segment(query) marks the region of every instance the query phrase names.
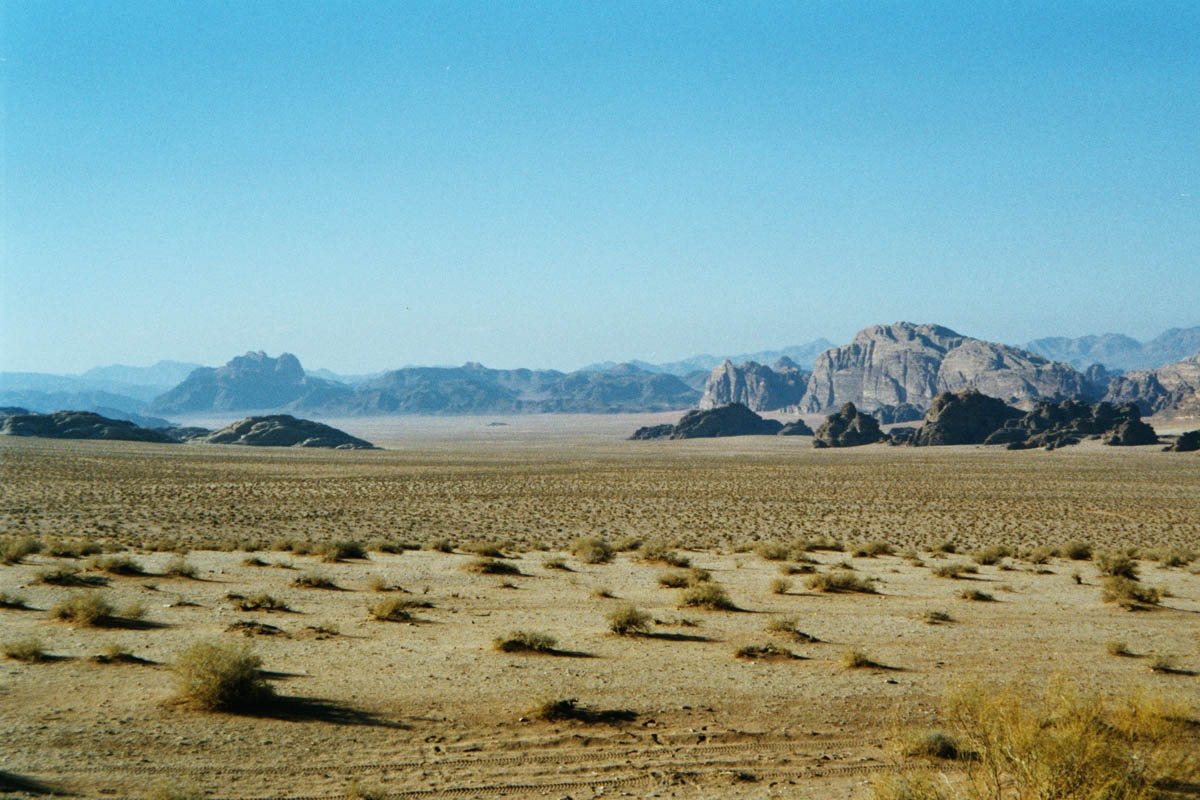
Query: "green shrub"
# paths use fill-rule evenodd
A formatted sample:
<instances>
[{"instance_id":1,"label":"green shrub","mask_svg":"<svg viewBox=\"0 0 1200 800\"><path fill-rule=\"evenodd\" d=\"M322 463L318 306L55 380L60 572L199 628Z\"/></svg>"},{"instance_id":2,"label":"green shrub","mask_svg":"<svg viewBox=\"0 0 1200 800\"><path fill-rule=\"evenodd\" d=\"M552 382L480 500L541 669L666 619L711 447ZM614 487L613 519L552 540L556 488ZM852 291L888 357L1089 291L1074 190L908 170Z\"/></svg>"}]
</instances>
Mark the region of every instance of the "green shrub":
<instances>
[{"instance_id":1,"label":"green shrub","mask_svg":"<svg viewBox=\"0 0 1200 800\"><path fill-rule=\"evenodd\" d=\"M261 673L261 659L252 653L245 643L209 640L195 643L182 653L176 665L181 695L208 710L232 712L250 711L269 703L275 694Z\"/></svg>"},{"instance_id":2,"label":"green shrub","mask_svg":"<svg viewBox=\"0 0 1200 800\"><path fill-rule=\"evenodd\" d=\"M611 611L607 616L610 631L619 635L627 635L647 633L650 629L651 616L631 604L626 603Z\"/></svg>"}]
</instances>

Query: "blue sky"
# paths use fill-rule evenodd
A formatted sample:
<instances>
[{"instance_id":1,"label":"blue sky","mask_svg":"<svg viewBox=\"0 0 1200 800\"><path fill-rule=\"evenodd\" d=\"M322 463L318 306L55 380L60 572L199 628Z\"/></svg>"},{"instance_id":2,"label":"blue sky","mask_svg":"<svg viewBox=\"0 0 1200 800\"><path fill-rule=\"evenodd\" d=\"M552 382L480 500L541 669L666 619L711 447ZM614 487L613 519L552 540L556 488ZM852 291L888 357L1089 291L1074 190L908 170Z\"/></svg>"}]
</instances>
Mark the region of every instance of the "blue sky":
<instances>
[{"instance_id":1,"label":"blue sky","mask_svg":"<svg viewBox=\"0 0 1200 800\"><path fill-rule=\"evenodd\" d=\"M841 342L866 325L903 319L945 324L967 334L1016 344L1041 336L1119 331L1143 338L1200 320L1200 5L1193 2L1067 3L565 3L119 2L2 3L4 206L0 368L65 372L113 362L149 364L163 357L215 364L250 349L296 352L304 364L357 372L427 362L570 368L605 359L667 360L701 352L734 353L827 338Z\"/></svg>"}]
</instances>

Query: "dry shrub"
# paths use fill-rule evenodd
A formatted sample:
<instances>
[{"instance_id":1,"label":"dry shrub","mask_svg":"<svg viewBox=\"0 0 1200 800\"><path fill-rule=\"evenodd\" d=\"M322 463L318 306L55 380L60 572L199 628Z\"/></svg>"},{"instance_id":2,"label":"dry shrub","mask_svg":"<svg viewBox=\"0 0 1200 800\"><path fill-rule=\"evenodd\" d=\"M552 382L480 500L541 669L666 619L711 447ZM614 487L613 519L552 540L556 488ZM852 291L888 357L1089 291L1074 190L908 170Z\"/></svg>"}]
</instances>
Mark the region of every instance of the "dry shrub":
<instances>
[{"instance_id":1,"label":"dry shrub","mask_svg":"<svg viewBox=\"0 0 1200 800\"><path fill-rule=\"evenodd\" d=\"M167 563L164 570L164 575L176 577L195 578L197 574L197 568L188 562L182 555L178 555L171 558Z\"/></svg>"},{"instance_id":2,"label":"dry shrub","mask_svg":"<svg viewBox=\"0 0 1200 800\"><path fill-rule=\"evenodd\" d=\"M323 561L333 563L348 559L364 559L368 557L367 551L360 542L350 540L337 540L321 544L318 551Z\"/></svg>"},{"instance_id":3,"label":"dry shrub","mask_svg":"<svg viewBox=\"0 0 1200 800\"><path fill-rule=\"evenodd\" d=\"M983 602L990 602L995 599L991 594L977 589L964 589L959 595L960 598L965 600Z\"/></svg>"},{"instance_id":4,"label":"dry shrub","mask_svg":"<svg viewBox=\"0 0 1200 800\"><path fill-rule=\"evenodd\" d=\"M939 564L931 568L931 572L934 576L944 578L956 578L962 574L971 574L978 573L978 569L975 565L963 562L956 562L954 563Z\"/></svg>"},{"instance_id":5,"label":"dry shrub","mask_svg":"<svg viewBox=\"0 0 1200 800\"><path fill-rule=\"evenodd\" d=\"M260 658L253 654L247 643L212 640L194 643L180 655L176 665L176 670L180 685L180 695L209 710L233 712L252 711L271 701L275 693L262 675Z\"/></svg>"},{"instance_id":6,"label":"dry shrub","mask_svg":"<svg viewBox=\"0 0 1200 800\"><path fill-rule=\"evenodd\" d=\"M453 553L453 545L448 539L442 538L441 538L430 541L427 545L427 549L438 552L447 553Z\"/></svg>"},{"instance_id":7,"label":"dry shrub","mask_svg":"<svg viewBox=\"0 0 1200 800\"><path fill-rule=\"evenodd\" d=\"M790 616L782 617L777 616L770 617L765 625L765 630L770 633L774 633L785 634L801 642L815 642L820 641L815 637L810 635L798 629L799 619L794 616Z\"/></svg>"},{"instance_id":8,"label":"dry shrub","mask_svg":"<svg viewBox=\"0 0 1200 800\"><path fill-rule=\"evenodd\" d=\"M12 593L5 591L0 591L0 608L13 609L27 609L27 598L23 595Z\"/></svg>"},{"instance_id":9,"label":"dry shrub","mask_svg":"<svg viewBox=\"0 0 1200 800\"><path fill-rule=\"evenodd\" d=\"M105 556L91 558L86 565L87 569L104 572L108 574L122 576L142 576L146 574L144 568L137 562L129 556Z\"/></svg>"},{"instance_id":10,"label":"dry shrub","mask_svg":"<svg viewBox=\"0 0 1200 800\"><path fill-rule=\"evenodd\" d=\"M845 592L872 593L876 592L872 579L845 571L836 571L831 573L820 573L810 576L805 583L807 588L824 592Z\"/></svg>"},{"instance_id":11,"label":"dry shrub","mask_svg":"<svg viewBox=\"0 0 1200 800\"><path fill-rule=\"evenodd\" d=\"M854 552L854 556L865 557L876 557L882 555L893 555L896 549L891 544L884 540L874 540L856 548Z\"/></svg>"},{"instance_id":12,"label":"dry shrub","mask_svg":"<svg viewBox=\"0 0 1200 800\"><path fill-rule=\"evenodd\" d=\"M924 611L923 620L929 624L939 624L953 621L951 616L947 611L932 609Z\"/></svg>"},{"instance_id":13,"label":"dry shrub","mask_svg":"<svg viewBox=\"0 0 1200 800\"><path fill-rule=\"evenodd\" d=\"M1139 576L1138 563L1127 554L1114 551L1108 551L1096 555L1095 560L1096 565L1101 575L1124 578L1136 581Z\"/></svg>"},{"instance_id":14,"label":"dry shrub","mask_svg":"<svg viewBox=\"0 0 1200 800\"><path fill-rule=\"evenodd\" d=\"M650 615L631 604L626 603L615 609L607 615L610 630L619 635L629 635L647 633L650 628Z\"/></svg>"},{"instance_id":15,"label":"dry shrub","mask_svg":"<svg viewBox=\"0 0 1200 800\"><path fill-rule=\"evenodd\" d=\"M297 576L293 581L293 585L304 588L325 589L337 589L335 582L326 574L318 570L309 570Z\"/></svg>"},{"instance_id":16,"label":"dry shrub","mask_svg":"<svg viewBox=\"0 0 1200 800\"><path fill-rule=\"evenodd\" d=\"M642 543L638 550L638 558L643 561L665 563L671 566L683 568L690 566L690 559L677 553L660 540L649 540Z\"/></svg>"},{"instance_id":17,"label":"dry shrub","mask_svg":"<svg viewBox=\"0 0 1200 800\"><path fill-rule=\"evenodd\" d=\"M978 565L994 565L1000 562L1001 559L1012 556L1013 552L1011 548L1005 545L992 545L975 554L974 559Z\"/></svg>"},{"instance_id":18,"label":"dry shrub","mask_svg":"<svg viewBox=\"0 0 1200 800\"><path fill-rule=\"evenodd\" d=\"M1124 577L1111 576L1103 579L1102 600L1106 602L1114 602L1130 611L1158 605L1161 599L1160 591L1152 587L1144 586L1140 582Z\"/></svg>"},{"instance_id":19,"label":"dry shrub","mask_svg":"<svg viewBox=\"0 0 1200 800\"><path fill-rule=\"evenodd\" d=\"M759 645L749 645L738 648L735 652L735 658L750 660L759 659L795 659L799 656L785 648L781 648L771 643L767 643Z\"/></svg>"},{"instance_id":20,"label":"dry shrub","mask_svg":"<svg viewBox=\"0 0 1200 800\"><path fill-rule=\"evenodd\" d=\"M1048 563L1053 556L1055 552L1054 548L1043 545L1034 548L1027 554L1027 559L1031 564L1042 565Z\"/></svg>"},{"instance_id":21,"label":"dry shrub","mask_svg":"<svg viewBox=\"0 0 1200 800\"><path fill-rule=\"evenodd\" d=\"M1196 551L1190 549L1179 547L1174 547L1160 554L1160 564L1163 568L1184 567L1188 565L1198 557Z\"/></svg>"},{"instance_id":22,"label":"dry shrub","mask_svg":"<svg viewBox=\"0 0 1200 800\"><path fill-rule=\"evenodd\" d=\"M493 642L494 649L503 652L531 652L544 653L553 651L557 644L556 638L548 634L532 631L515 631L505 636L497 637Z\"/></svg>"},{"instance_id":23,"label":"dry shrub","mask_svg":"<svg viewBox=\"0 0 1200 800\"><path fill-rule=\"evenodd\" d=\"M862 649L851 647L842 651L839 658L841 664L846 668L861 668L878 666L877 662L871 659Z\"/></svg>"},{"instance_id":24,"label":"dry shrub","mask_svg":"<svg viewBox=\"0 0 1200 800\"><path fill-rule=\"evenodd\" d=\"M964 752L957 739L953 736L943 731L931 731L917 732L908 736L903 745L903 751L905 756L951 760L966 759L971 758L972 754Z\"/></svg>"},{"instance_id":25,"label":"dry shrub","mask_svg":"<svg viewBox=\"0 0 1200 800\"><path fill-rule=\"evenodd\" d=\"M792 582L784 578L776 578L771 581L769 586L771 593L779 595L786 594L792 587Z\"/></svg>"},{"instance_id":26,"label":"dry shrub","mask_svg":"<svg viewBox=\"0 0 1200 800\"><path fill-rule=\"evenodd\" d=\"M608 563L613 560L614 549L606 540L596 537L582 537L575 540L571 546L571 553L583 563L594 564Z\"/></svg>"},{"instance_id":27,"label":"dry shrub","mask_svg":"<svg viewBox=\"0 0 1200 800\"><path fill-rule=\"evenodd\" d=\"M231 592L226 595L236 609L244 611L254 611L258 610L273 611L289 611L290 609L286 602L266 593L257 593L248 596Z\"/></svg>"},{"instance_id":28,"label":"dry shrub","mask_svg":"<svg viewBox=\"0 0 1200 800\"><path fill-rule=\"evenodd\" d=\"M495 558L504 558L504 551L498 543L482 541L474 541L468 543L462 547L463 551L480 557Z\"/></svg>"},{"instance_id":29,"label":"dry shrub","mask_svg":"<svg viewBox=\"0 0 1200 800\"><path fill-rule=\"evenodd\" d=\"M672 570L666 572L660 573L657 578L657 582L662 586L669 588L686 588L689 584L689 580L687 572L682 570Z\"/></svg>"},{"instance_id":30,"label":"dry shrub","mask_svg":"<svg viewBox=\"0 0 1200 800\"><path fill-rule=\"evenodd\" d=\"M251 555L244 558L242 562L243 566L254 567L265 567L269 563L258 557Z\"/></svg>"},{"instance_id":31,"label":"dry shrub","mask_svg":"<svg viewBox=\"0 0 1200 800\"><path fill-rule=\"evenodd\" d=\"M815 572L815 567L807 563L786 563L780 565L779 572L784 575L811 574Z\"/></svg>"},{"instance_id":32,"label":"dry shrub","mask_svg":"<svg viewBox=\"0 0 1200 800\"><path fill-rule=\"evenodd\" d=\"M94 626L102 624L114 614L114 607L99 594L91 592L73 594L53 606L50 612L52 618L87 626Z\"/></svg>"},{"instance_id":33,"label":"dry shrub","mask_svg":"<svg viewBox=\"0 0 1200 800\"><path fill-rule=\"evenodd\" d=\"M737 610L737 606L733 602L724 588L717 583L708 582L692 586L685 591L681 597L679 603L680 607L698 607L713 610Z\"/></svg>"},{"instance_id":34,"label":"dry shrub","mask_svg":"<svg viewBox=\"0 0 1200 800\"><path fill-rule=\"evenodd\" d=\"M8 640L0 644L0 651L8 659L30 663L40 662L47 659L43 642L35 637L27 637L18 639Z\"/></svg>"},{"instance_id":35,"label":"dry shrub","mask_svg":"<svg viewBox=\"0 0 1200 800\"><path fill-rule=\"evenodd\" d=\"M494 558L479 558L471 561L463 566L463 570L478 574L513 575L521 575L520 569L514 564Z\"/></svg>"},{"instance_id":36,"label":"dry shrub","mask_svg":"<svg viewBox=\"0 0 1200 800\"><path fill-rule=\"evenodd\" d=\"M975 800L1005 797L1025 799L1054 798L1089 800L1149 800L1162 797L1164 787L1185 785L1200 778L1200 755L1187 738L1187 707L1175 707L1156 694L1131 694L1109 704L1101 695L1069 681L1056 680L1040 694L1030 695L1011 687L967 686L953 693L947 703L947 717L974 758L968 764L967 796Z\"/></svg>"},{"instance_id":37,"label":"dry shrub","mask_svg":"<svg viewBox=\"0 0 1200 800\"><path fill-rule=\"evenodd\" d=\"M1106 650L1110 655L1119 656L1133 656L1125 641L1114 639L1106 642L1105 646Z\"/></svg>"},{"instance_id":38,"label":"dry shrub","mask_svg":"<svg viewBox=\"0 0 1200 800\"><path fill-rule=\"evenodd\" d=\"M368 613L372 618L382 621L408 621L412 619L411 609L414 607L414 603L406 598L393 596L381 599L367 606Z\"/></svg>"},{"instance_id":39,"label":"dry shrub","mask_svg":"<svg viewBox=\"0 0 1200 800\"><path fill-rule=\"evenodd\" d=\"M959 796L952 794L944 784L928 776L890 775L872 781L872 800L950 800Z\"/></svg>"},{"instance_id":40,"label":"dry shrub","mask_svg":"<svg viewBox=\"0 0 1200 800\"><path fill-rule=\"evenodd\" d=\"M11 566L20 562L27 556L39 552L42 548L41 543L32 537L26 536L7 538L0 542L0 562Z\"/></svg>"},{"instance_id":41,"label":"dry shrub","mask_svg":"<svg viewBox=\"0 0 1200 800\"><path fill-rule=\"evenodd\" d=\"M1091 545L1080 541L1071 541L1057 550L1058 555L1073 560L1089 560L1092 556L1092 549Z\"/></svg>"},{"instance_id":42,"label":"dry shrub","mask_svg":"<svg viewBox=\"0 0 1200 800\"><path fill-rule=\"evenodd\" d=\"M785 560L789 555L790 549L786 546L776 542L765 542L758 545L755 549L755 553L760 557L766 560L775 561Z\"/></svg>"}]
</instances>

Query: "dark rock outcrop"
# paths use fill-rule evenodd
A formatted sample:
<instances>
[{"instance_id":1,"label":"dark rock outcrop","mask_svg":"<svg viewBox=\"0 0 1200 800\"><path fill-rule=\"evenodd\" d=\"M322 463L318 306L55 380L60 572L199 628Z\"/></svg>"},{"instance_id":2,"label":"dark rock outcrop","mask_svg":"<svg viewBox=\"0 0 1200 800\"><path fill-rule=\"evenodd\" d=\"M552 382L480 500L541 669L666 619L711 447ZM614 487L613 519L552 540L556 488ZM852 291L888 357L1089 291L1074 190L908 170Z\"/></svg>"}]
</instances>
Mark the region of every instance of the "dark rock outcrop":
<instances>
[{"instance_id":1,"label":"dark rock outcrop","mask_svg":"<svg viewBox=\"0 0 1200 800\"><path fill-rule=\"evenodd\" d=\"M814 435L813 430L802 420L798 419L784 424L782 428L778 431L778 435L783 435L788 436L793 435L810 436Z\"/></svg>"},{"instance_id":2,"label":"dark rock outcrop","mask_svg":"<svg viewBox=\"0 0 1200 800\"><path fill-rule=\"evenodd\" d=\"M91 412L73 411L59 411L48 414L21 414L4 417L0 425L0 434L7 435L67 439L93 439L135 441L157 443L175 443L175 439L160 432L142 428L131 422L111 419Z\"/></svg>"},{"instance_id":3,"label":"dark rock outcrop","mask_svg":"<svg viewBox=\"0 0 1200 800\"><path fill-rule=\"evenodd\" d=\"M1115 404L1134 403L1144 415L1160 413L1188 415L1200 415L1200 353L1180 361L1151 371L1134 371L1118 376L1111 381L1104 399Z\"/></svg>"},{"instance_id":4,"label":"dark rock outcrop","mask_svg":"<svg viewBox=\"0 0 1200 800\"><path fill-rule=\"evenodd\" d=\"M1085 438L1102 439L1106 444L1119 445L1151 444L1157 442L1157 437L1152 428L1140 420L1140 413L1134 404L1118 406L1105 402L1090 404L1069 400L1038 403L1033 410L1006 422L986 439L985 444L1005 444L1009 449L1054 448L1076 444Z\"/></svg>"},{"instance_id":5,"label":"dark rock outcrop","mask_svg":"<svg viewBox=\"0 0 1200 800\"><path fill-rule=\"evenodd\" d=\"M870 413L882 424L890 424L918 421L924 418L924 410L917 406L909 403L903 403L898 405L884 405L875 409Z\"/></svg>"},{"instance_id":6,"label":"dark rock outcrop","mask_svg":"<svg viewBox=\"0 0 1200 800\"><path fill-rule=\"evenodd\" d=\"M154 429L178 442L183 443L203 438L214 432L210 429L196 426L165 426Z\"/></svg>"},{"instance_id":7,"label":"dark rock outcrop","mask_svg":"<svg viewBox=\"0 0 1200 800\"><path fill-rule=\"evenodd\" d=\"M1176 437L1173 443L1164 448L1164 451L1177 452L1194 452L1200 450L1200 429L1188 431Z\"/></svg>"},{"instance_id":8,"label":"dark rock outcrop","mask_svg":"<svg viewBox=\"0 0 1200 800\"><path fill-rule=\"evenodd\" d=\"M845 403L839 411L827 417L826 422L819 427L815 434L813 446L818 448L833 447L848 447L864 445L882 441L886 438L880 429L878 421L873 417L857 410L853 403Z\"/></svg>"},{"instance_id":9,"label":"dark rock outcrop","mask_svg":"<svg viewBox=\"0 0 1200 800\"><path fill-rule=\"evenodd\" d=\"M371 443L324 424L287 415L269 415L243 419L198 440L205 443L259 446L328 448L335 449L379 449Z\"/></svg>"},{"instance_id":10,"label":"dark rock outcrop","mask_svg":"<svg viewBox=\"0 0 1200 800\"><path fill-rule=\"evenodd\" d=\"M969 389L957 392L946 392L937 396L926 414L922 425L913 438L913 444L917 446L931 446L980 444L1007 422L1021 417L1022 412L976 390Z\"/></svg>"},{"instance_id":11,"label":"dark rock outcrop","mask_svg":"<svg viewBox=\"0 0 1200 800\"><path fill-rule=\"evenodd\" d=\"M942 326L902 322L891 325L878 325L860 331L850 344L829 350L818 357L801 408L805 412L819 412L849 401L868 411L886 405L910 404L927 409L938 394L972 388L1011 404L1030 406L1037 400L1061 397L1090 397L1088 380L1068 365L1057 363L1016 348L966 337Z\"/></svg>"},{"instance_id":12,"label":"dark rock outcrop","mask_svg":"<svg viewBox=\"0 0 1200 800\"><path fill-rule=\"evenodd\" d=\"M686 413L676 426L660 425L637 429L630 439L647 439L664 438L673 439L706 438L752 435L775 435L783 428L782 424L777 421L762 418L742 404L735 403L716 408L693 410Z\"/></svg>"},{"instance_id":13,"label":"dark rock outcrop","mask_svg":"<svg viewBox=\"0 0 1200 800\"><path fill-rule=\"evenodd\" d=\"M699 405L700 409L708 409L732 403L739 403L754 411L774 410L798 405L804 394L810 373L801 370L789 359L781 359L778 370L752 361L736 365L727 360L713 370L708 377Z\"/></svg>"}]
</instances>

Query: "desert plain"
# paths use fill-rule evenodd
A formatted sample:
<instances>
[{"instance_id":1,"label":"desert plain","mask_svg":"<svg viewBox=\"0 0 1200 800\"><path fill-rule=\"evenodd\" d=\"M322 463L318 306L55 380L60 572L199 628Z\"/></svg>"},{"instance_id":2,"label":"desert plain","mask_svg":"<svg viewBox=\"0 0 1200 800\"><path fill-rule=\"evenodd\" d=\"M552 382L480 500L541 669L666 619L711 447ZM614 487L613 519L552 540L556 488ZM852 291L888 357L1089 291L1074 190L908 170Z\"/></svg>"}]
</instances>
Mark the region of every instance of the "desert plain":
<instances>
[{"instance_id":1,"label":"desert plain","mask_svg":"<svg viewBox=\"0 0 1200 800\"><path fill-rule=\"evenodd\" d=\"M914 754L906 745L914 731L953 730L942 699L965 685L1034 691L1064 679L1106 698L1153 692L1191 720L1179 747L1200 743L1200 458L1150 447L1110 448L1091 442L1050 452L975 447L812 449L804 436L629 443L632 428L662 419L643 416L347 420L334 423L387 449L339 451L0 438L0 543L35 540L42 547L0 568L0 641L37 642L41 658L0 660L0 792L18 796L276 798L401 797L871 798L879 779L918 772L957 786L969 764ZM213 712L181 697L178 662L191 645L215 639L251 648L279 698L256 709ZM1102 555L1123 554L1160 600L1134 611L1104 599ZM52 609L78 595L103 598L113 612L95 625L56 619ZM689 606L673 583L723 586L733 609ZM610 615L629 604L647 615L644 632L614 634ZM544 635L542 651L507 652L495 643L520 632ZM870 591L822 591L822 576L851 576ZM360 543L366 556L335 559L327 545ZM611 559L593 561L581 538L611 545ZM370 610L395 597L398 619L380 619ZM480 572L479 562L498 561L510 572ZM64 586L43 579L57 571L69 576Z\"/></svg>"}]
</instances>

